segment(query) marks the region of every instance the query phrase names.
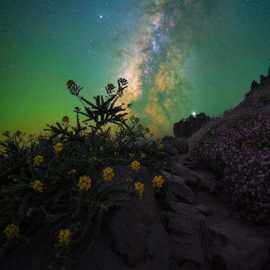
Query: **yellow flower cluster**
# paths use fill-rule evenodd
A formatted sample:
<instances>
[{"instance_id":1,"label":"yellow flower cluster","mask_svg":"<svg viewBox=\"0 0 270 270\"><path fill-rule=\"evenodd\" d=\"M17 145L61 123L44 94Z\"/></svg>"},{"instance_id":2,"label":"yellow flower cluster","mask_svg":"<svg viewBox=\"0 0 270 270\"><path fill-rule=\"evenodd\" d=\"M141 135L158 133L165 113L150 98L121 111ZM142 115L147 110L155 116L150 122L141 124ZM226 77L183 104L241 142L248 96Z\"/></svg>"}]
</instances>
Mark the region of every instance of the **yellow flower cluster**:
<instances>
[{"instance_id":1,"label":"yellow flower cluster","mask_svg":"<svg viewBox=\"0 0 270 270\"><path fill-rule=\"evenodd\" d=\"M135 171L136 171L140 170L141 166L140 162L136 160L135 159L132 163L131 161L130 168Z\"/></svg>"},{"instance_id":2,"label":"yellow flower cluster","mask_svg":"<svg viewBox=\"0 0 270 270\"><path fill-rule=\"evenodd\" d=\"M88 191L92 186L92 179L88 176L84 175L86 176L81 176L79 179L79 181L78 186L81 191Z\"/></svg>"},{"instance_id":3,"label":"yellow flower cluster","mask_svg":"<svg viewBox=\"0 0 270 270\"><path fill-rule=\"evenodd\" d=\"M3 232L4 236L5 234L6 239L10 240L13 239L18 238L19 234L19 227L17 225L13 224L8 224L10 225L7 225Z\"/></svg>"},{"instance_id":4,"label":"yellow flower cluster","mask_svg":"<svg viewBox=\"0 0 270 270\"><path fill-rule=\"evenodd\" d=\"M103 177L105 181L110 182L111 182L113 178L115 175L115 173L112 167L106 167L103 171Z\"/></svg>"},{"instance_id":5,"label":"yellow flower cluster","mask_svg":"<svg viewBox=\"0 0 270 270\"><path fill-rule=\"evenodd\" d=\"M33 161L33 165L36 167L40 166L44 161L44 157L42 155L38 155L34 157Z\"/></svg>"},{"instance_id":6,"label":"yellow flower cluster","mask_svg":"<svg viewBox=\"0 0 270 270\"><path fill-rule=\"evenodd\" d=\"M157 190L161 189L165 181L164 177L161 175L157 176L155 176L152 181L152 182L154 189L158 189Z\"/></svg>"},{"instance_id":7,"label":"yellow flower cluster","mask_svg":"<svg viewBox=\"0 0 270 270\"><path fill-rule=\"evenodd\" d=\"M140 198L142 198L144 193L144 183L143 183L139 181L136 181L134 185L135 191Z\"/></svg>"},{"instance_id":8,"label":"yellow flower cluster","mask_svg":"<svg viewBox=\"0 0 270 270\"><path fill-rule=\"evenodd\" d=\"M39 180L34 180L31 184L32 189L36 192L43 192L44 190L44 184Z\"/></svg>"},{"instance_id":9,"label":"yellow flower cluster","mask_svg":"<svg viewBox=\"0 0 270 270\"><path fill-rule=\"evenodd\" d=\"M60 229L60 231L59 231L57 236L58 242L60 245L61 246L68 246L71 240L72 233L70 229Z\"/></svg>"},{"instance_id":10,"label":"yellow flower cluster","mask_svg":"<svg viewBox=\"0 0 270 270\"><path fill-rule=\"evenodd\" d=\"M64 145L62 143L58 143L54 145L54 150L56 154L58 154L62 152L64 148Z\"/></svg>"}]
</instances>

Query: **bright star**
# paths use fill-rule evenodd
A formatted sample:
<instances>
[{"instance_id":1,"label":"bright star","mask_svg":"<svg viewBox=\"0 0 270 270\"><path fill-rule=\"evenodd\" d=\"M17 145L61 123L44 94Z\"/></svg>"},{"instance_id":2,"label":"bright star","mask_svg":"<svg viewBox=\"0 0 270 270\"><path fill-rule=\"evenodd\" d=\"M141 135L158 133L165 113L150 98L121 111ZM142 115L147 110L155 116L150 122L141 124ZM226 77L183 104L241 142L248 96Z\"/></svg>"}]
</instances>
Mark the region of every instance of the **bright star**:
<instances>
[{"instance_id":1,"label":"bright star","mask_svg":"<svg viewBox=\"0 0 270 270\"><path fill-rule=\"evenodd\" d=\"M99 15L99 19L103 19L103 15Z\"/></svg>"},{"instance_id":2,"label":"bright star","mask_svg":"<svg viewBox=\"0 0 270 270\"><path fill-rule=\"evenodd\" d=\"M193 113L192 111L192 116L195 117L196 117L197 113L194 111Z\"/></svg>"}]
</instances>

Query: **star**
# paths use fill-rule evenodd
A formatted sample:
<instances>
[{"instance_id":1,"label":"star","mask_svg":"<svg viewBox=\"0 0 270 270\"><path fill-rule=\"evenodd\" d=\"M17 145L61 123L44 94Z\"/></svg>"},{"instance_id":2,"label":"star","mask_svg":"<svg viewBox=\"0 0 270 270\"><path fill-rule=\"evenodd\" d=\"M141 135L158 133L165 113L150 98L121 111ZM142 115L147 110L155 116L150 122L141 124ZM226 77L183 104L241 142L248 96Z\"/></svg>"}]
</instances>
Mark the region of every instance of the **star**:
<instances>
[{"instance_id":1,"label":"star","mask_svg":"<svg viewBox=\"0 0 270 270\"><path fill-rule=\"evenodd\" d=\"M103 15L101 13L99 16L99 19L103 20L101 19L103 19Z\"/></svg>"},{"instance_id":2,"label":"star","mask_svg":"<svg viewBox=\"0 0 270 270\"><path fill-rule=\"evenodd\" d=\"M197 114L194 110L192 113L193 118L194 116L195 118Z\"/></svg>"}]
</instances>

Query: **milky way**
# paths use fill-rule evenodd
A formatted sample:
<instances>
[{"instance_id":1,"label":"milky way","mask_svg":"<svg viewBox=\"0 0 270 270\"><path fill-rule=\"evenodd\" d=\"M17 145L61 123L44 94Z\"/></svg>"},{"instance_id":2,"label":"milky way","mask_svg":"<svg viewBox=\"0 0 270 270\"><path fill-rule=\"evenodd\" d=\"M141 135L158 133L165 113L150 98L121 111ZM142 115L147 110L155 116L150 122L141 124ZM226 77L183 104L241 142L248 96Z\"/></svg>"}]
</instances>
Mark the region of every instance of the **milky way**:
<instances>
[{"instance_id":1,"label":"milky way","mask_svg":"<svg viewBox=\"0 0 270 270\"><path fill-rule=\"evenodd\" d=\"M139 116L146 125L157 135L171 134L174 123L191 114L204 112L211 116L220 116L227 110L238 104L249 89L251 81L259 78L260 73L267 73L270 55L270 0L105 0L94 0L62 1L50 0L38 1L34 0L20 1L1 0L0 5L0 82L0 131L20 129L29 132L39 132L49 123L60 121L65 114L75 121L72 111L78 104L76 99L69 95L65 86L67 80L73 79L84 87L82 94L88 98L106 93L104 86L108 83L114 83L120 77L126 77L129 82L129 87L122 102L133 102L131 113Z\"/></svg>"},{"instance_id":2,"label":"milky way","mask_svg":"<svg viewBox=\"0 0 270 270\"><path fill-rule=\"evenodd\" d=\"M136 113L149 124L151 130L156 134L160 132L160 126L163 133L168 133L171 128L171 122L187 116L191 113L191 101L188 94L191 92L191 87L185 75L184 68L185 61L190 51L193 37L194 25L186 23L189 16L203 17L203 7L200 1L166 1L160 0L150 2L142 7L144 15L141 19L140 27L134 37L134 41L129 49L130 53L129 57L127 56L121 71L124 76L130 81L129 89L124 100L127 102L135 102L144 108Z\"/></svg>"}]
</instances>

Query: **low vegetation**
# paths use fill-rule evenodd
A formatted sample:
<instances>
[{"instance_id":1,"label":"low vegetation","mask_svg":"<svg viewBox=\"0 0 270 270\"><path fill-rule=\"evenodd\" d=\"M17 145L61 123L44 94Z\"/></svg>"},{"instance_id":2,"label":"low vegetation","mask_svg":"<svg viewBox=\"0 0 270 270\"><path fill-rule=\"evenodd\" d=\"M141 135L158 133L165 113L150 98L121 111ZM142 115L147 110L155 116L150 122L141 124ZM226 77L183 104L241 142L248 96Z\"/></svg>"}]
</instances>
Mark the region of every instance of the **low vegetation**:
<instances>
[{"instance_id":1,"label":"low vegetation","mask_svg":"<svg viewBox=\"0 0 270 270\"><path fill-rule=\"evenodd\" d=\"M76 116L76 122L73 126L66 115L61 121L47 126L46 135L34 136L27 136L21 132L5 132L1 143L0 166L0 228L1 234L0 239L1 251L5 253L15 245L32 237L44 226L51 229L54 235L52 242L56 250L56 261L65 258L66 254L79 248L88 249L92 246L104 219L108 218L110 211L118 207L132 196L136 196L140 200L144 194L144 179L140 179L136 176L138 171L143 167L149 167L154 174L153 188L158 191L162 188L165 179L159 174L168 163L164 157L160 143L154 139L149 130L141 124L139 118L132 116L128 117L128 111L131 104L119 104L127 84L126 79L119 79L117 89L112 83L106 87L107 95L96 96L92 102L81 96L82 88L72 80L67 82L67 87L70 93L79 100L81 106L74 109ZM119 181L116 166L125 166L130 168L134 173L124 181ZM50 263L49 267L58 267Z\"/></svg>"}]
</instances>

